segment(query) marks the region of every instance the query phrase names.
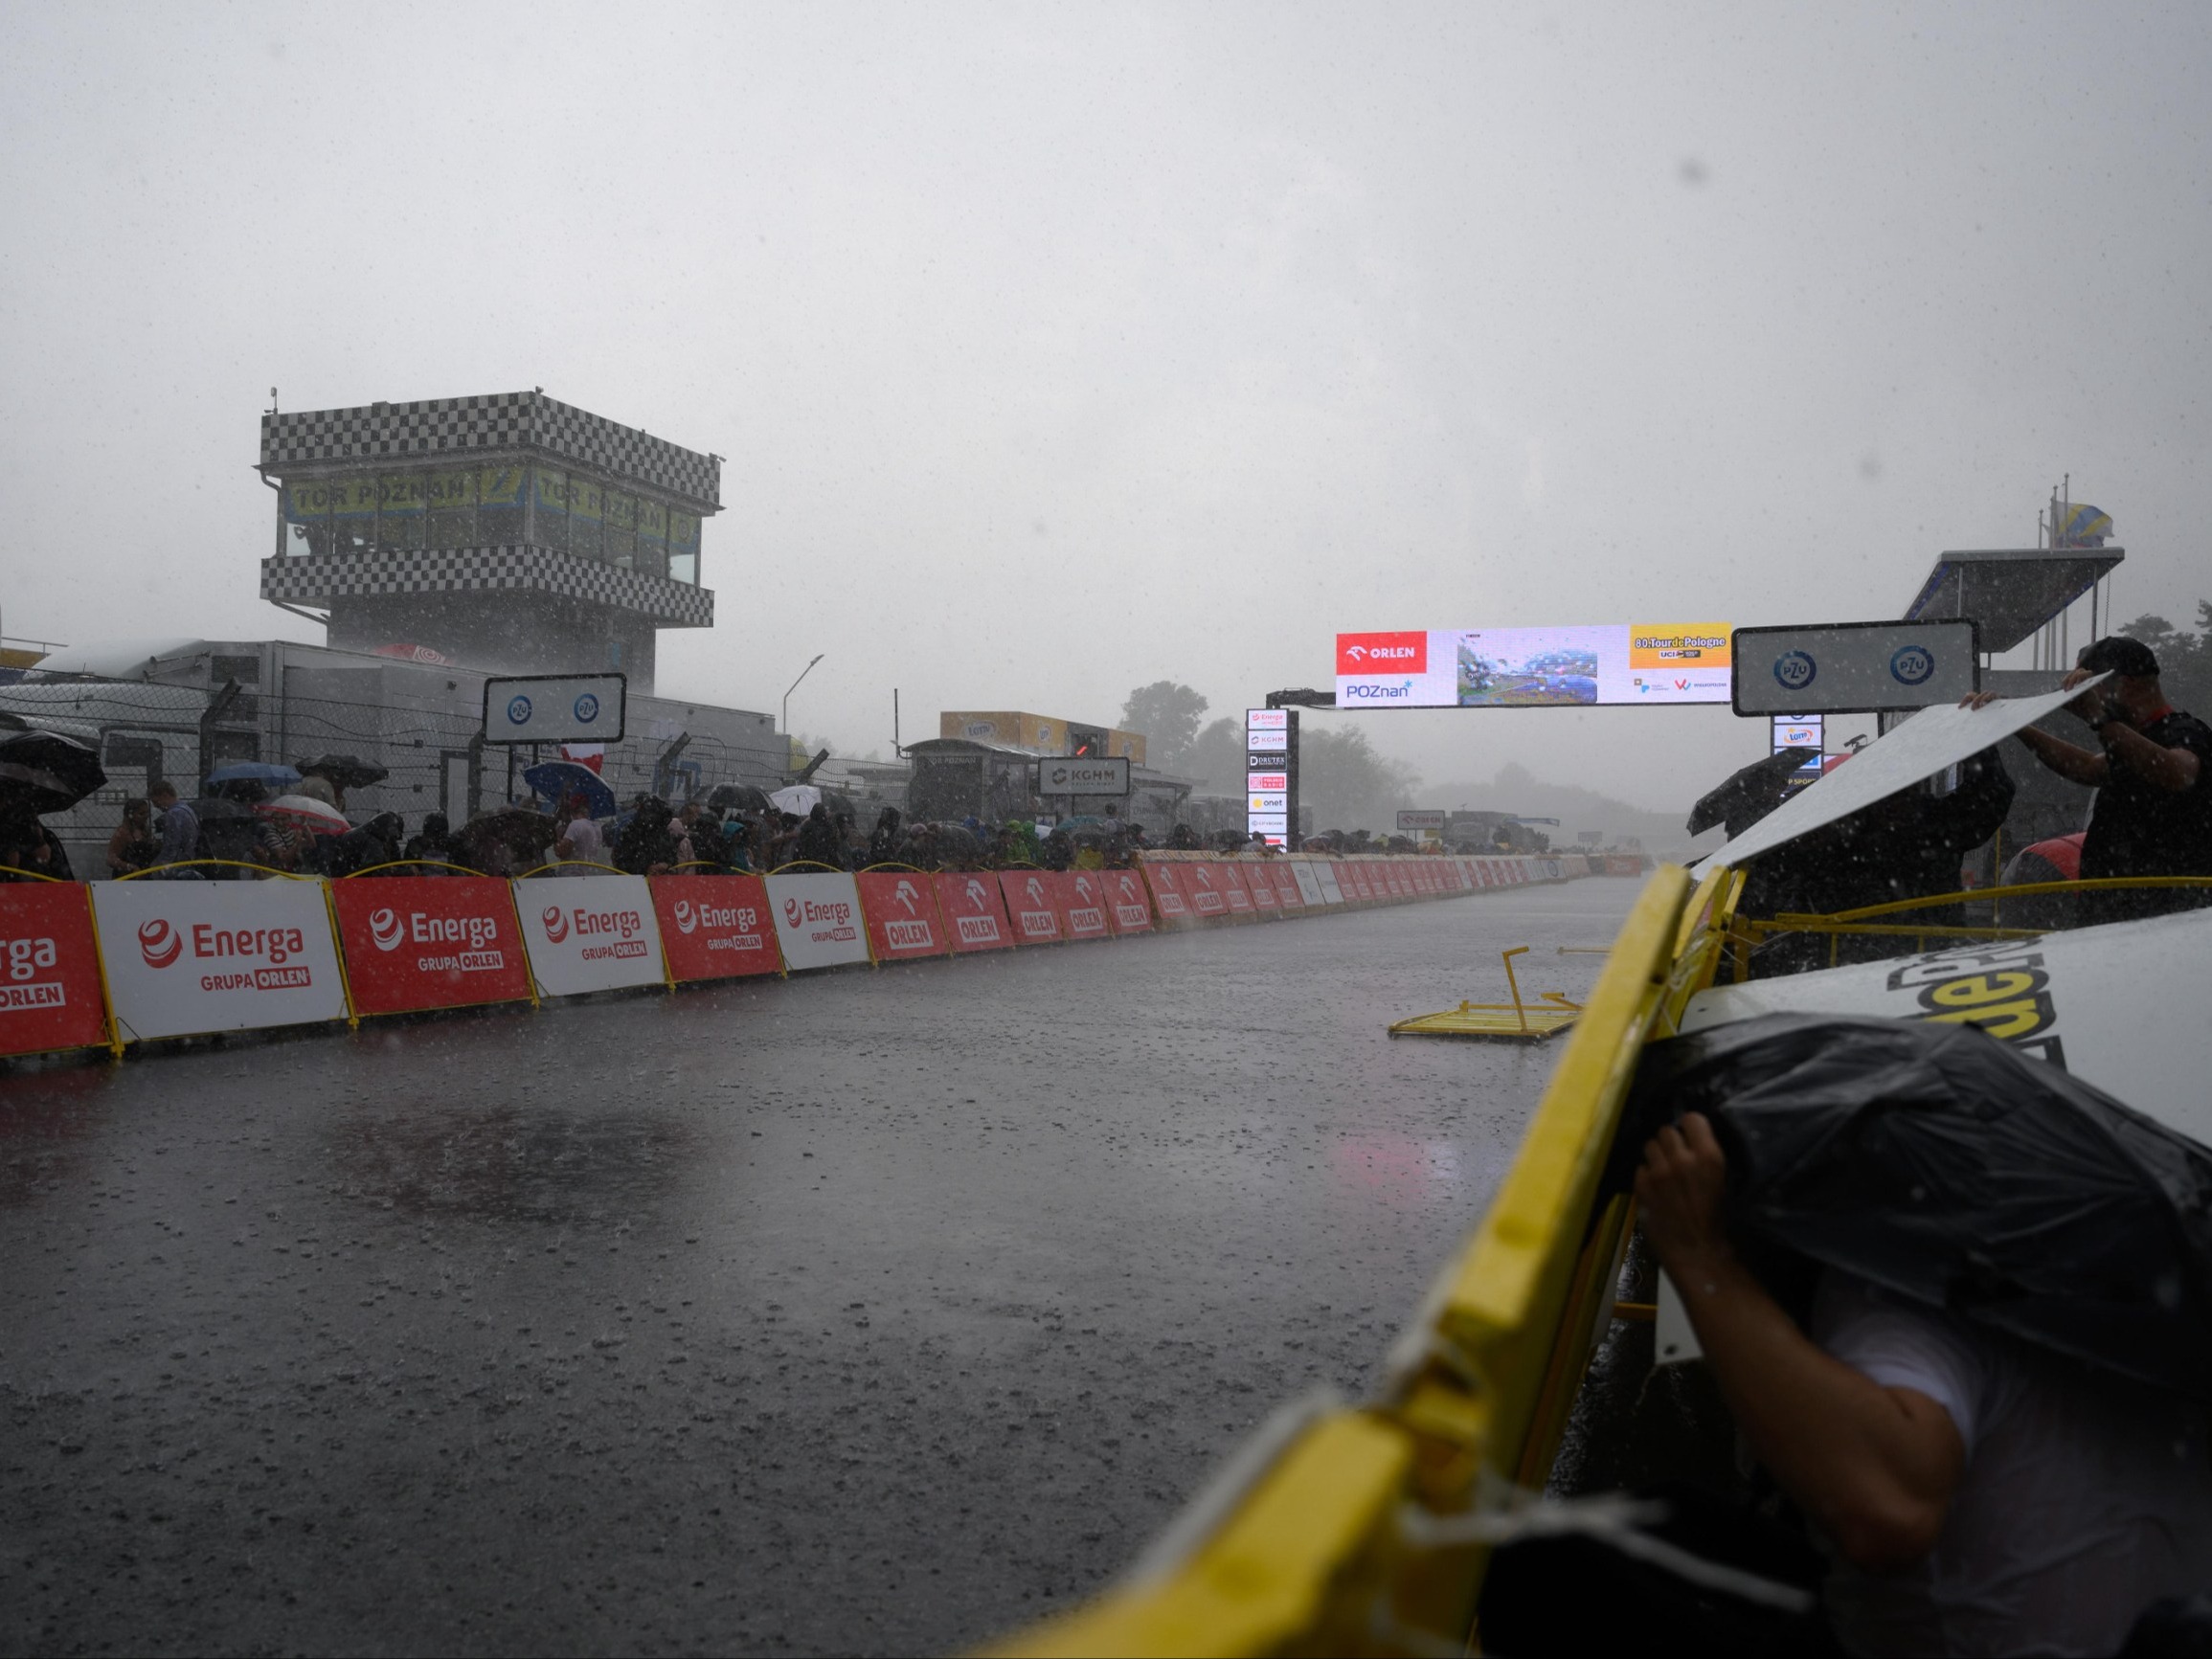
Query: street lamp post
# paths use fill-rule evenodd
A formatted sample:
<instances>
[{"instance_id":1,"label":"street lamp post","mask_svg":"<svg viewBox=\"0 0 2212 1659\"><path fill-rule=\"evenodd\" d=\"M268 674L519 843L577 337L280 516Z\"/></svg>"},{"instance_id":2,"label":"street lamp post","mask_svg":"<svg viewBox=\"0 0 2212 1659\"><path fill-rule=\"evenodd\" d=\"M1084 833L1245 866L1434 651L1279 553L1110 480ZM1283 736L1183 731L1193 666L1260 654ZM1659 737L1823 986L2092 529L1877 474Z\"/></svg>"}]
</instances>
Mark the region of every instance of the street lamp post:
<instances>
[{"instance_id":1,"label":"street lamp post","mask_svg":"<svg viewBox=\"0 0 2212 1659\"><path fill-rule=\"evenodd\" d=\"M789 737L788 706L790 695L806 677L825 654L817 654L806 665L783 695L781 709L781 729L788 742Z\"/></svg>"}]
</instances>

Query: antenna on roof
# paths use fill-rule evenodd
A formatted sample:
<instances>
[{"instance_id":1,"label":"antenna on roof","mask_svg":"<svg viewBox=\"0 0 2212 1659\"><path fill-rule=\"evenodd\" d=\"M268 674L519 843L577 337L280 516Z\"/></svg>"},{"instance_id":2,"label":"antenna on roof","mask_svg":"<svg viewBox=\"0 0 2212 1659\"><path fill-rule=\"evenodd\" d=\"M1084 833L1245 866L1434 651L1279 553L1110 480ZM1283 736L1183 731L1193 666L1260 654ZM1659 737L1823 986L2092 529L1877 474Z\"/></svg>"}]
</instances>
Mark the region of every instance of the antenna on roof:
<instances>
[{"instance_id":1,"label":"antenna on roof","mask_svg":"<svg viewBox=\"0 0 2212 1659\"><path fill-rule=\"evenodd\" d=\"M270 391L271 404L269 412L272 415L278 413L278 389L273 386Z\"/></svg>"}]
</instances>

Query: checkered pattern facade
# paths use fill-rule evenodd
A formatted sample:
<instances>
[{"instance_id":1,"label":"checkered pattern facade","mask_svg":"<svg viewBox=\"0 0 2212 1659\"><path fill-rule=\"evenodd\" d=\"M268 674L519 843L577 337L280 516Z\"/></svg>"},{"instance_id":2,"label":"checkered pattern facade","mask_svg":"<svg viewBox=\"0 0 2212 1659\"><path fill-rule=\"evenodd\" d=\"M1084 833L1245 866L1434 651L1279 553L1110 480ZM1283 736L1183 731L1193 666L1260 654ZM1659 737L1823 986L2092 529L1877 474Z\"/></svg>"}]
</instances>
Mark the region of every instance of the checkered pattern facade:
<instances>
[{"instance_id":1,"label":"checkered pattern facade","mask_svg":"<svg viewBox=\"0 0 2212 1659\"><path fill-rule=\"evenodd\" d=\"M475 549L369 552L267 559L261 564L261 596L269 600L318 604L342 595L485 593L526 590L599 604L652 618L660 627L711 627L714 594L659 576L579 559L532 546L504 546Z\"/></svg>"},{"instance_id":2,"label":"checkered pattern facade","mask_svg":"<svg viewBox=\"0 0 2212 1659\"><path fill-rule=\"evenodd\" d=\"M281 477L290 468L464 458L476 454L530 451L593 467L613 477L672 495L708 513L719 510L719 460L687 449L530 391L329 410L262 415L260 454L262 468Z\"/></svg>"}]
</instances>

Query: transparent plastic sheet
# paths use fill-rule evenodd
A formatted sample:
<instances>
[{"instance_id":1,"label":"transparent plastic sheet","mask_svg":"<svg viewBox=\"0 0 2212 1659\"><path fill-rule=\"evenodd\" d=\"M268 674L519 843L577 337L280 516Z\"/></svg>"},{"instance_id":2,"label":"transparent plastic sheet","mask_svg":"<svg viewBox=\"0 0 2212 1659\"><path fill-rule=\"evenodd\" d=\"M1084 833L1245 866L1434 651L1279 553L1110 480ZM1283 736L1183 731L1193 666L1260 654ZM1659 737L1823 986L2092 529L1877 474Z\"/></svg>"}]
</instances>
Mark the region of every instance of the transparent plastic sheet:
<instances>
[{"instance_id":1,"label":"transparent plastic sheet","mask_svg":"<svg viewBox=\"0 0 2212 1659\"><path fill-rule=\"evenodd\" d=\"M1754 1244L1831 1267L2041 1347L2163 1386L2212 1400L2212 1153L2055 1066L2020 1054L1969 1024L1782 1013L1736 1022L1651 1044L1641 1064L1608 1178L1615 1189L1630 1184L1646 1138L1688 1110L1710 1117L1729 1161L1730 1225Z\"/></svg>"}]
</instances>

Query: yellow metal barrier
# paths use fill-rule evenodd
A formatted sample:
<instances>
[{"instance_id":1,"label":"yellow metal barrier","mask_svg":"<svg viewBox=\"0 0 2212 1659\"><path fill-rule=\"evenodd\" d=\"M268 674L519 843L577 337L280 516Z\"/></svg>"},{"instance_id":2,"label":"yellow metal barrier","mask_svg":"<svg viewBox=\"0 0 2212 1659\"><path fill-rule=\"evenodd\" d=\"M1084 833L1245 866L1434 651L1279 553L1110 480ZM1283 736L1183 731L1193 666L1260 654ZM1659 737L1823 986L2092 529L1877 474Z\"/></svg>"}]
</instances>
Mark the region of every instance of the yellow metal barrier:
<instances>
[{"instance_id":1,"label":"yellow metal barrier","mask_svg":"<svg viewBox=\"0 0 2212 1659\"><path fill-rule=\"evenodd\" d=\"M1614 1283L1632 1215L1627 1199L1614 1199L1590 1227L1594 1192L1642 1046L1656 1029L1668 1029L1718 963L1740 877L1718 870L1690 896L1687 872L1669 865L1653 874L1616 939L1496 1199L1393 1353L1382 1396L1363 1410L1331 1409L1300 1428L1210 1514L1203 1498L1189 1543L1081 1608L1013 1636L993 1653L1130 1653L1453 1652L1467 1644L1490 1546L1433 1523L1503 1512L1534 1497L1548 1470L1590 1356L1613 1313Z\"/></svg>"}]
</instances>

